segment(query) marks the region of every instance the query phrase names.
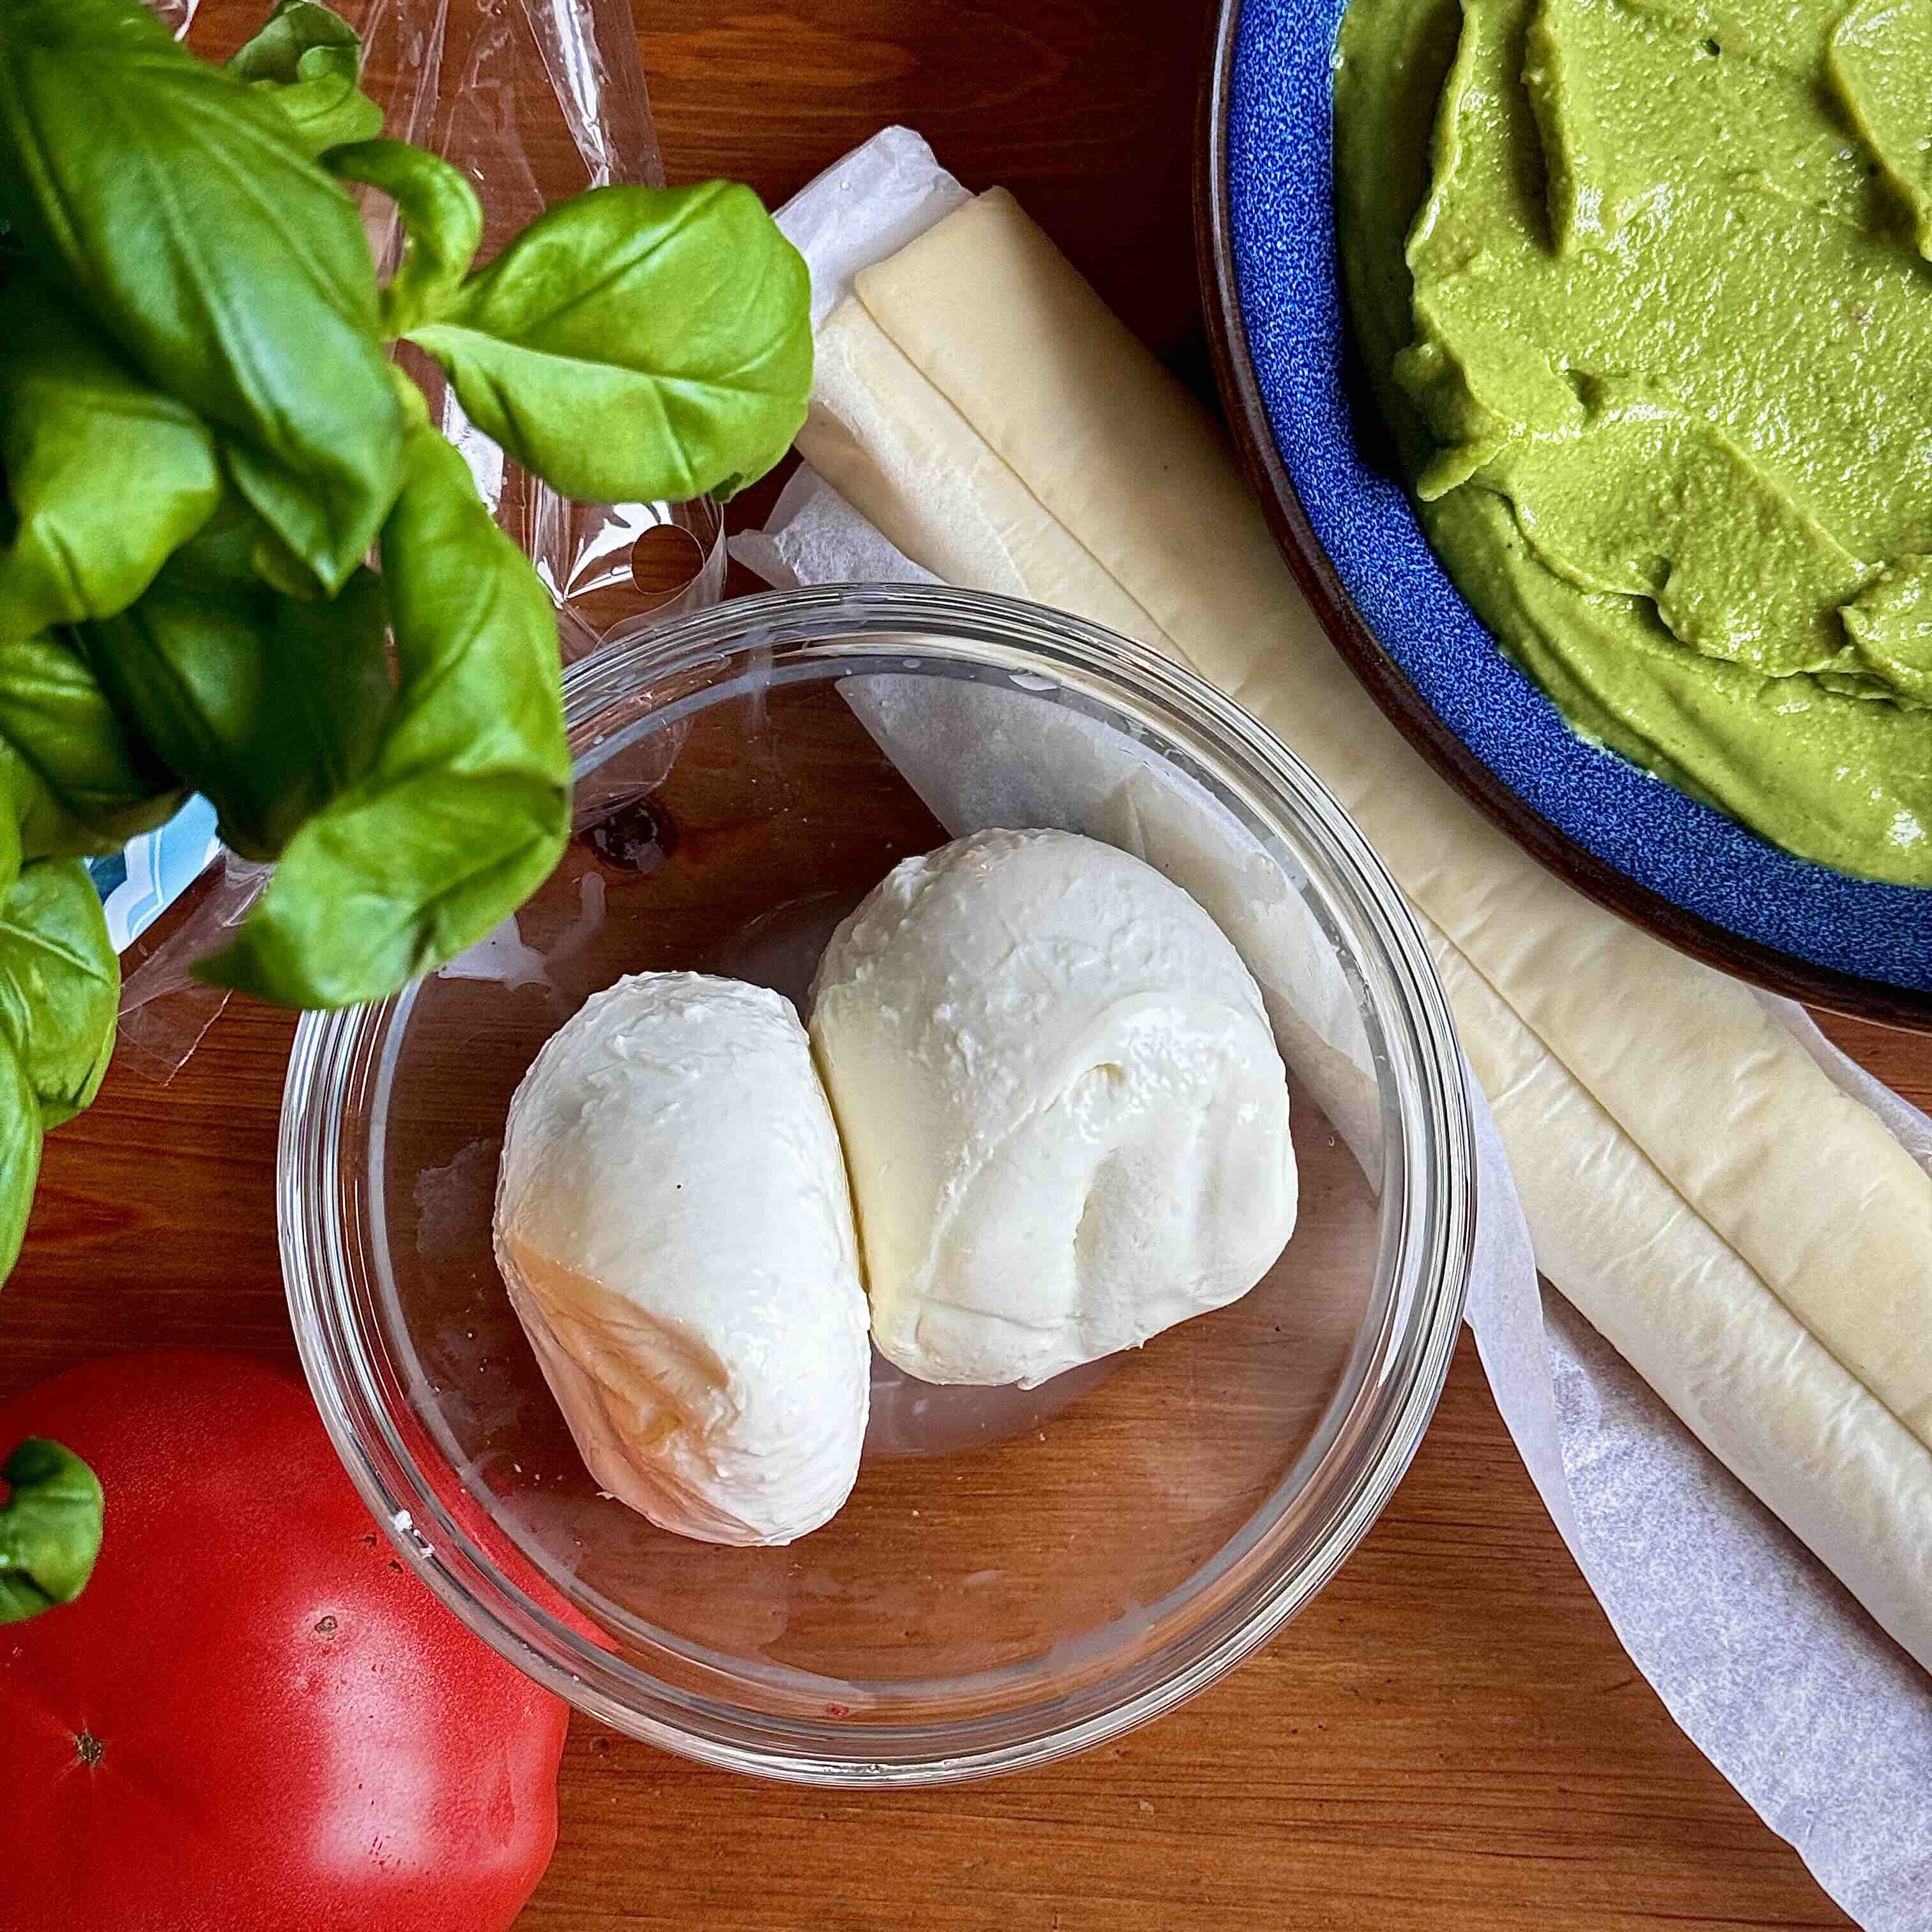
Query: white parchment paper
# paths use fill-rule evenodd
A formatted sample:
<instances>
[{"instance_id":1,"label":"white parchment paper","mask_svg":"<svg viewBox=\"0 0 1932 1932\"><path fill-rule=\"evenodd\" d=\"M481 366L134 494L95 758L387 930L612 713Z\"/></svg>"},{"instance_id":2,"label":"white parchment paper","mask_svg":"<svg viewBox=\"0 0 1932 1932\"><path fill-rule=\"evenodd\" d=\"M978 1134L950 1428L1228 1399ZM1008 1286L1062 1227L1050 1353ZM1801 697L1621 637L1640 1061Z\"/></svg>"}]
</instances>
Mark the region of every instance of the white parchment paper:
<instances>
[{"instance_id":1,"label":"white parchment paper","mask_svg":"<svg viewBox=\"0 0 1932 1932\"><path fill-rule=\"evenodd\" d=\"M1468 1317L1500 1411L1550 1514L1629 1653L1682 1726L1771 1826L1793 1844L1826 1891L1869 1932L1932 1932L1932 1681L1886 1637L1811 1554L1712 1456L1568 1304L1539 1282L1522 1211L1486 1104L1476 1092L1481 1204ZM966 198L916 134L890 128L808 186L780 216L814 269L814 315L820 320L859 268L894 251ZM734 554L774 584L928 580L827 484L807 470L786 490L764 531L734 540ZM945 824L962 830L988 806L971 796L971 744L959 723L877 710L866 721ZM1775 1001L1772 1009L1837 1082L1875 1112L1931 1172L1932 1123L1829 1046L1799 1008ZM1321 992L1269 966L1271 945L1284 962L1294 934L1264 923L1235 935L1252 970L1320 1036ZM1000 730L1022 730L1052 709L1034 704L996 721ZM1351 1043L1330 1040L1346 1089ZM1053 802L1035 799L1028 822L1050 822ZM1064 808L1090 812L1090 796Z\"/></svg>"}]
</instances>

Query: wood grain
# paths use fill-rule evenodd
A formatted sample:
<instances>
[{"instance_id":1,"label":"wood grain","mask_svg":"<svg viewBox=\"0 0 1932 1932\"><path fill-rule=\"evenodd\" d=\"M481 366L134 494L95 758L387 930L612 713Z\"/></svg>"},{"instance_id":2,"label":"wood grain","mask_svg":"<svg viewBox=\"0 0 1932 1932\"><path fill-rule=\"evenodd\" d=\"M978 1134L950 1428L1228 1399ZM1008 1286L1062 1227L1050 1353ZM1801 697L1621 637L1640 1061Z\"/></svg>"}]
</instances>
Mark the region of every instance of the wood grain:
<instances>
[{"instance_id":1,"label":"wood grain","mask_svg":"<svg viewBox=\"0 0 1932 1932\"><path fill-rule=\"evenodd\" d=\"M1532 1492L1466 1340L1432 1432L1390 1509L1334 1583L1270 1648L1181 1712L1096 1754L999 1784L942 1792L855 1797L759 1786L695 1768L578 1721L562 1772L561 1845L523 1926L534 1932L605 1932L605 1928L991 1928L1065 1932L1288 1925L1305 1932L1610 1932L1610 1928L1841 1927L1849 1923L1676 1729L1619 1647ZM1005 182L1156 349L1190 368L1198 341L1187 199L1190 109L1204 10L1202 1L684 0L641 13L642 46L672 178L736 173L776 200L888 119L919 125L970 185ZM0 1396L92 1354L170 1342L291 1354L275 1250L276 1122L290 1019L238 1001L166 1090L118 1066L95 1108L51 1142L29 1251L0 1302ZM1836 1040L1909 1098L1932 1105L1932 1045L1828 1020ZM218 39L250 10L244 0L205 0Z\"/></svg>"}]
</instances>

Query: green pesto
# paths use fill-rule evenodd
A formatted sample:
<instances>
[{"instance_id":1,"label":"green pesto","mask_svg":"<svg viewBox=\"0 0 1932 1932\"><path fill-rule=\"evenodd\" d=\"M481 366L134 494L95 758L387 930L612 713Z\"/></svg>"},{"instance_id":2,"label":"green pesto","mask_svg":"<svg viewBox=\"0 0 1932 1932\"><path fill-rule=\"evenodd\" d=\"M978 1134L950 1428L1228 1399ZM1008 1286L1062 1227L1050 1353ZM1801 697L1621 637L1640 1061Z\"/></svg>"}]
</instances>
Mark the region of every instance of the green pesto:
<instances>
[{"instance_id":1,"label":"green pesto","mask_svg":"<svg viewBox=\"0 0 1932 1932\"><path fill-rule=\"evenodd\" d=\"M1932 886L1932 178L1931 0L1356 0L1345 16L1336 86L1336 191L1343 266L1359 347L1430 541L1472 607L1580 730L1806 857L1874 878Z\"/></svg>"}]
</instances>

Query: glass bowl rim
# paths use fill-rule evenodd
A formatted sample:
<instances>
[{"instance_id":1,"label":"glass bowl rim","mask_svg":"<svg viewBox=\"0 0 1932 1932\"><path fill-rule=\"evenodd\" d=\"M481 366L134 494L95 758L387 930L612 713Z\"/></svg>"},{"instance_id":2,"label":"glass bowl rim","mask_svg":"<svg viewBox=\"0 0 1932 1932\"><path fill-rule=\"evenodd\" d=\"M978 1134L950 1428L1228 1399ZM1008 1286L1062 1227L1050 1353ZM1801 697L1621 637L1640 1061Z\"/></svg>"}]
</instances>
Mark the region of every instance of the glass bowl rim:
<instances>
[{"instance_id":1,"label":"glass bowl rim","mask_svg":"<svg viewBox=\"0 0 1932 1932\"><path fill-rule=\"evenodd\" d=\"M1421 932L1392 880L1334 800L1293 754L1234 703L1172 661L1096 624L1022 600L936 586L832 585L742 597L670 622L628 620L563 674L566 719L573 731L650 675L701 674L710 664L762 648L862 664L908 656L908 633L990 669L1074 681L1156 714L1292 805L1321 848L1317 855L1354 900L1354 945L1376 951L1395 989L1420 1102L1400 1124L1421 1158L1407 1158L1396 1271L1413 1318L1384 1352L1383 1384L1397 1384L1372 1441L1355 1444L1336 1504L1304 1560L1249 1578L1226 1604L1119 1674L1084 1687L1073 1712L1047 1697L968 1724L970 1741L946 1721L854 1727L830 1719L774 1718L665 1684L585 1639L526 1594L449 1516L381 1405L340 1268L342 1119L369 1030L412 993L373 1006L302 1016L286 1076L278 1157L278 1210L286 1290L301 1364L338 1454L376 1520L411 1568L462 1622L520 1670L596 1719L681 1755L718 1767L786 1781L831 1786L948 1784L1044 1763L1114 1738L1191 1697L1276 1634L1322 1588L1376 1520L1412 1460L1440 1397L1461 1322L1474 1246L1476 1160L1472 1113L1452 1018Z\"/></svg>"}]
</instances>

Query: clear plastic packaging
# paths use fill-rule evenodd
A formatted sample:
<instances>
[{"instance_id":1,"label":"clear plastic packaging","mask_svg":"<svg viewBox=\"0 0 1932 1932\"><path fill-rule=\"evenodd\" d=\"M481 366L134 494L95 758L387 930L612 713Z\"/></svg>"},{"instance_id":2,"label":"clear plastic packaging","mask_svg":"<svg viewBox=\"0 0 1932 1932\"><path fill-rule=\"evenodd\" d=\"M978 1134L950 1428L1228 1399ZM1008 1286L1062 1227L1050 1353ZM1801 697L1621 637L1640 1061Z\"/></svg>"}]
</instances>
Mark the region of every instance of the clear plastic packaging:
<instances>
[{"instance_id":1,"label":"clear plastic packaging","mask_svg":"<svg viewBox=\"0 0 1932 1932\"><path fill-rule=\"evenodd\" d=\"M229 992L196 981L189 970L194 961L222 950L266 885L272 867L244 861L224 850L178 902L173 925L158 928L152 939L137 938L122 956L123 980L116 1052L118 1062L164 1085L178 1071L228 1002Z\"/></svg>"},{"instance_id":2,"label":"clear plastic packaging","mask_svg":"<svg viewBox=\"0 0 1932 1932\"><path fill-rule=\"evenodd\" d=\"M553 202L593 187L628 183L662 185L663 172L628 0L332 0L364 40L364 88L388 109L387 134L430 148L465 170L487 211L484 260ZM721 512L714 501L586 505L572 502L512 462L469 422L434 362L406 348L400 358L425 391L443 430L462 452L498 520L530 557L557 604L562 658L581 658L618 622L682 616L720 601L727 568ZM122 1051L139 1072L164 1083L186 1061L226 1000L190 977L191 962L216 948L262 890L267 871L218 854L169 922L160 926L179 884L122 938L124 946L157 924L156 942L125 958ZM373 192L366 197L370 243L384 276L394 267L402 238L392 206ZM194 32L200 0L152 0L163 20L212 58L230 52Z\"/></svg>"},{"instance_id":3,"label":"clear plastic packaging","mask_svg":"<svg viewBox=\"0 0 1932 1932\"><path fill-rule=\"evenodd\" d=\"M366 88L389 106L388 133L429 148L462 167L477 188L486 212L484 260L552 203L590 188L626 183L662 185L662 169L627 0L345 0L342 10L364 34ZM528 554L558 604L566 661L584 655L614 622L643 614L662 616L706 607L721 596L725 566L717 506L710 503L573 503L518 467L471 425L433 363L406 350L403 356L502 525ZM371 197L371 241L385 273L392 266L401 238L388 203Z\"/></svg>"}]
</instances>

